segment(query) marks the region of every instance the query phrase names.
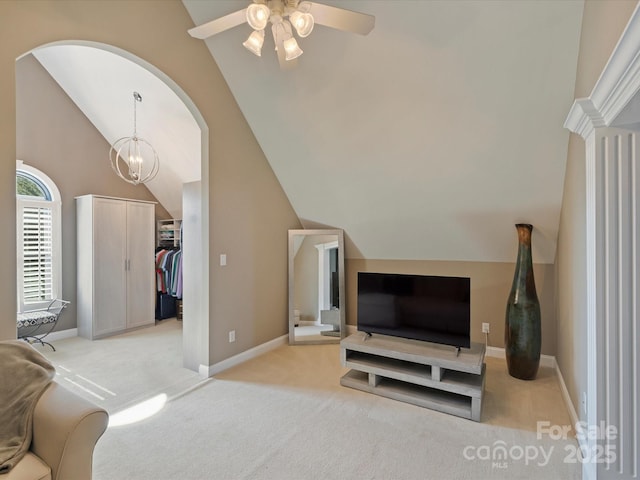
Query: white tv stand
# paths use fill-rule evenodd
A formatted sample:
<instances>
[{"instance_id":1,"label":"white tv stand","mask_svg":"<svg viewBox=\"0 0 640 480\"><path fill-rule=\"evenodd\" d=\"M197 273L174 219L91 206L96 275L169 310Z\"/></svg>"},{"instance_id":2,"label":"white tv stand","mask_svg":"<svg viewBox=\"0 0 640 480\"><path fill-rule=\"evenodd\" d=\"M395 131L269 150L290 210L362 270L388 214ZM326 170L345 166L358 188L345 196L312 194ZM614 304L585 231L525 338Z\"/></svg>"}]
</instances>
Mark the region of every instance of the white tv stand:
<instances>
[{"instance_id":1,"label":"white tv stand","mask_svg":"<svg viewBox=\"0 0 640 480\"><path fill-rule=\"evenodd\" d=\"M484 363L485 345L481 343L472 343L469 349L464 348L459 351L454 347L414 340L375 334L371 336L359 331L341 341L341 361L343 366L351 368L340 380L341 385L480 422L486 368Z\"/></svg>"}]
</instances>

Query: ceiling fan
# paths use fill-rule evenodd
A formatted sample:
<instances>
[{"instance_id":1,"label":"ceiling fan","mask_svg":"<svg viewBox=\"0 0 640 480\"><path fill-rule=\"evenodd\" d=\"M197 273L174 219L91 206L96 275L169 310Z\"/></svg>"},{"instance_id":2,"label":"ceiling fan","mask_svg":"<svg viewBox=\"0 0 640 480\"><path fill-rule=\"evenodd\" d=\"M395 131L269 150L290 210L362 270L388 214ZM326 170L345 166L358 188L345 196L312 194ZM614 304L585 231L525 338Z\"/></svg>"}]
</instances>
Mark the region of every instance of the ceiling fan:
<instances>
[{"instance_id":1,"label":"ceiling fan","mask_svg":"<svg viewBox=\"0 0 640 480\"><path fill-rule=\"evenodd\" d=\"M293 35L294 30L301 39L308 36L313 29L315 23L343 31L366 35L374 28L375 16L309 1L291 0L255 0L247 7L188 30L193 38L204 39L247 22L254 30L243 45L255 55L260 56L265 34L265 29L270 22L278 58L281 68L288 68L295 64L297 58L303 53Z\"/></svg>"}]
</instances>

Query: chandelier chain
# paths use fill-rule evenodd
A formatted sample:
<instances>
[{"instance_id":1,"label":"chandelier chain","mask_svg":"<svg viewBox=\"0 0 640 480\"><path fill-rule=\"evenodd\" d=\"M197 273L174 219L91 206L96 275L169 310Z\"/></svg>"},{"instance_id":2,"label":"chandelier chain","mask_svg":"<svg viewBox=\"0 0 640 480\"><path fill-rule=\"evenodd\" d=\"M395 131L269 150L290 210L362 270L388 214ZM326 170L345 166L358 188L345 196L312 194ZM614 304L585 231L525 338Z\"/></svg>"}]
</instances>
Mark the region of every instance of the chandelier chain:
<instances>
[{"instance_id":1,"label":"chandelier chain","mask_svg":"<svg viewBox=\"0 0 640 480\"><path fill-rule=\"evenodd\" d=\"M134 103L133 114L134 128L133 137L137 139L137 116L136 103L138 102L142 102L142 98L140 94L137 92L133 92Z\"/></svg>"}]
</instances>

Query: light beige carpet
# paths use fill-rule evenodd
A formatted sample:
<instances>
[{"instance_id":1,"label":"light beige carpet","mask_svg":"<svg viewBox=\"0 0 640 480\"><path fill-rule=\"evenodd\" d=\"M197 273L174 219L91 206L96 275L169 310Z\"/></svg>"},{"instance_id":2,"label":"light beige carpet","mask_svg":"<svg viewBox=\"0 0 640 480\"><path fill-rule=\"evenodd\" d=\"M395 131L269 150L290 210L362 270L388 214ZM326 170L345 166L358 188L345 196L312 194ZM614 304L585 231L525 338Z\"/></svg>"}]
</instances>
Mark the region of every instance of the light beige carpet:
<instances>
[{"instance_id":1,"label":"light beige carpet","mask_svg":"<svg viewBox=\"0 0 640 480\"><path fill-rule=\"evenodd\" d=\"M552 369L542 369L537 381L525 382L508 377L503 360L488 359L486 395L481 424L339 386L339 377L347 371L339 364L339 345L310 345L306 346L284 346L216 376L208 382L170 401L154 416L130 425L109 428L96 447L94 458L94 478L98 480L119 480L296 479L358 479L405 480L444 479L580 479L580 464L566 461L569 452L576 447L575 439L555 440L546 435L536 438L536 421L546 421L554 425L568 425L569 421Z\"/></svg>"},{"instance_id":2,"label":"light beige carpet","mask_svg":"<svg viewBox=\"0 0 640 480\"><path fill-rule=\"evenodd\" d=\"M182 324L174 319L166 319L153 326L114 336L93 341L79 337L53 341L56 351L52 351L48 346L33 345L54 364L57 372L57 381L81 396L103 407L111 414L136 404L157 394L164 393L171 397L179 394L204 380L196 373L182 367Z\"/></svg>"}]
</instances>

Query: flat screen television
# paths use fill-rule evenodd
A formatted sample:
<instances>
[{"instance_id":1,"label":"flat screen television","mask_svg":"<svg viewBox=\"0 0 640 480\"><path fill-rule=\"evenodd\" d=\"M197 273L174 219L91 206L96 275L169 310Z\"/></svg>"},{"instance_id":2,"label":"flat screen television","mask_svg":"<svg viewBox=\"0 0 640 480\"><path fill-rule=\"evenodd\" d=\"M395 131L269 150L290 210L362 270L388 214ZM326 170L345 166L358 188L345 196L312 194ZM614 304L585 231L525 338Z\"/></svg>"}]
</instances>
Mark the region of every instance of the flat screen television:
<instances>
[{"instance_id":1,"label":"flat screen television","mask_svg":"<svg viewBox=\"0 0 640 480\"><path fill-rule=\"evenodd\" d=\"M370 334L374 333L438 343L464 348L470 348L470 279L465 277L454 277L358 272L357 306L357 322L358 330Z\"/></svg>"}]
</instances>

